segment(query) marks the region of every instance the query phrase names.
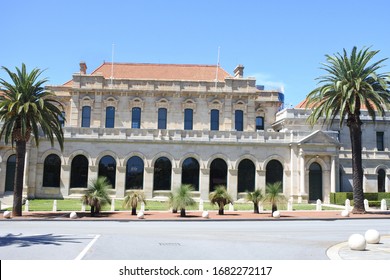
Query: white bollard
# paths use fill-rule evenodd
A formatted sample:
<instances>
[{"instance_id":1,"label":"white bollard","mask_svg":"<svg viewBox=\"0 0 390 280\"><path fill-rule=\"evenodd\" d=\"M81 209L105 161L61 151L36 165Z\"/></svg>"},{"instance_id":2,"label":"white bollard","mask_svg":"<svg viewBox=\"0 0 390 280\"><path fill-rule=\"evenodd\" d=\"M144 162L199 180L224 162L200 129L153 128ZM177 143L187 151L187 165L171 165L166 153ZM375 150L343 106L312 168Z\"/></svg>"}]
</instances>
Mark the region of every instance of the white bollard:
<instances>
[{"instance_id":1,"label":"white bollard","mask_svg":"<svg viewBox=\"0 0 390 280\"><path fill-rule=\"evenodd\" d=\"M3 213L3 217L6 219L10 219L11 217L12 212L10 211L6 211Z\"/></svg>"},{"instance_id":2,"label":"white bollard","mask_svg":"<svg viewBox=\"0 0 390 280\"><path fill-rule=\"evenodd\" d=\"M345 210L344 209L341 213L341 216L344 217L349 217L349 211Z\"/></svg>"},{"instance_id":3,"label":"white bollard","mask_svg":"<svg viewBox=\"0 0 390 280\"><path fill-rule=\"evenodd\" d=\"M204 211L204 203L203 199L200 199L199 204L199 211Z\"/></svg>"},{"instance_id":4,"label":"white bollard","mask_svg":"<svg viewBox=\"0 0 390 280\"><path fill-rule=\"evenodd\" d=\"M316 211L322 211L322 203L320 199L317 199L316 204Z\"/></svg>"},{"instance_id":5,"label":"white bollard","mask_svg":"<svg viewBox=\"0 0 390 280\"><path fill-rule=\"evenodd\" d=\"M115 210L115 200L116 199L112 198L111 203L111 211L114 212Z\"/></svg>"},{"instance_id":6,"label":"white bollard","mask_svg":"<svg viewBox=\"0 0 390 280\"><path fill-rule=\"evenodd\" d=\"M364 236L360 234L353 234L349 237L348 242L348 244L351 250L364 251L366 247L366 241Z\"/></svg>"},{"instance_id":7,"label":"white bollard","mask_svg":"<svg viewBox=\"0 0 390 280\"><path fill-rule=\"evenodd\" d=\"M262 202L259 202L259 212L264 211L264 207Z\"/></svg>"},{"instance_id":8,"label":"white bollard","mask_svg":"<svg viewBox=\"0 0 390 280\"><path fill-rule=\"evenodd\" d=\"M367 243L368 244L378 244L380 241L381 236L380 235L378 231L374 229L369 229L371 230L367 230L365 234L365 239Z\"/></svg>"},{"instance_id":9,"label":"white bollard","mask_svg":"<svg viewBox=\"0 0 390 280\"><path fill-rule=\"evenodd\" d=\"M381 202L381 209L382 211L386 211L387 209L387 204L385 199L382 199Z\"/></svg>"},{"instance_id":10,"label":"white bollard","mask_svg":"<svg viewBox=\"0 0 390 280\"><path fill-rule=\"evenodd\" d=\"M231 202L229 205L229 211L234 211L234 206Z\"/></svg>"},{"instance_id":11,"label":"white bollard","mask_svg":"<svg viewBox=\"0 0 390 280\"><path fill-rule=\"evenodd\" d=\"M54 200L53 202L53 206L52 211L55 212L57 211L57 200Z\"/></svg>"},{"instance_id":12,"label":"white bollard","mask_svg":"<svg viewBox=\"0 0 390 280\"><path fill-rule=\"evenodd\" d=\"M137 215L137 218L140 219L144 219L144 212L140 211L139 211Z\"/></svg>"},{"instance_id":13,"label":"white bollard","mask_svg":"<svg viewBox=\"0 0 390 280\"><path fill-rule=\"evenodd\" d=\"M274 211L272 215L274 218L280 218L280 212L278 211Z\"/></svg>"},{"instance_id":14,"label":"white bollard","mask_svg":"<svg viewBox=\"0 0 390 280\"><path fill-rule=\"evenodd\" d=\"M83 212L87 211L86 210L86 206L85 203L82 203L81 210Z\"/></svg>"},{"instance_id":15,"label":"white bollard","mask_svg":"<svg viewBox=\"0 0 390 280\"><path fill-rule=\"evenodd\" d=\"M69 217L71 218L69 219L77 219L78 218L77 213L73 211L74 212L71 212Z\"/></svg>"},{"instance_id":16,"label":"white bollard","mask_svg":"<svg viewBox=\"0 0 390 280\"><path fill-rule=\"evenodd\" d=\"M293 198L292 197L288 200L287 207L287 211L293 211Z\"/></svg>"},{"instance_id":17,"label":"white bollard","mask_svg":"<svg viewBox=\"0 0 390 280\"><path fill-rule=\"evenodd\" d=\"M208 219L209 217L209 212L207 211L203 211L202 214L202 218Z\"/></svg>"},{"instance_id":18,"label":"white bollard","mask_svg":"<svg viewBox=\"0 0 390 280\"><path fill-rule=\"evenodd\" d=\"M25 212L29 212L29 200L26 200L25 205Z\"/></svg>"},{"instance_id":19,"label":"white bollard","mask_svg":"<svg viewBox=\"0 0 390 280\"><path fill-rule=\"evenodd\" d=\"M145 203L143 202L141 202L140 211L144 212L145 210Z\"/></svg>"},{"instance_id":20,"label":"white bollard","mask_svg":"<svg viewBox=\"0 0 390 280\"><path fill-rule=\"evenodd\" d=\"M351 210L350 200L348 199L346 199L345 204L345 211L346 209L349 213Z\"/></svg>"},{"instance_id":21,"label":"white bollard","mask_svg":"<svg viewBox=\"0 0 390 280\"><path fill-rule=\"evenodd\" d=\"M369 203L367 199L364 199L364 207L367 212L369 209Z\"/></svg>"}]
</instances>

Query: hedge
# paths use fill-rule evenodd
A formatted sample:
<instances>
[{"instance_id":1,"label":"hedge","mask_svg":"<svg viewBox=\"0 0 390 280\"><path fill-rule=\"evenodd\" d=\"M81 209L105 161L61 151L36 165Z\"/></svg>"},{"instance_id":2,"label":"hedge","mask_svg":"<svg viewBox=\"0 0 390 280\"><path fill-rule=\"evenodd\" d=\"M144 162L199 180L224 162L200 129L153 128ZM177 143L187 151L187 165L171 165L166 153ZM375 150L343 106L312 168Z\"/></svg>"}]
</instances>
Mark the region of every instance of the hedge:
<instances>
[{"instance_id":1,"label":"hedge","mask_svg":"<svg viewBox=\"0 0 390 280\"><path fill-rule=\"evenodd\" d=\"M336 193L330 193L330 203L332 204L341 205L345 205L345 200L348 199L351 201L351 205L353 205L353 193L351 192L338 192ZM379 193L364 193L364 199L366 199L369 201L369 205L371 206L375 206L379 205L380 207L380 203L382 199L390 199L390 193L388 192L381 192Z\"/></svg>"}]
</instances>

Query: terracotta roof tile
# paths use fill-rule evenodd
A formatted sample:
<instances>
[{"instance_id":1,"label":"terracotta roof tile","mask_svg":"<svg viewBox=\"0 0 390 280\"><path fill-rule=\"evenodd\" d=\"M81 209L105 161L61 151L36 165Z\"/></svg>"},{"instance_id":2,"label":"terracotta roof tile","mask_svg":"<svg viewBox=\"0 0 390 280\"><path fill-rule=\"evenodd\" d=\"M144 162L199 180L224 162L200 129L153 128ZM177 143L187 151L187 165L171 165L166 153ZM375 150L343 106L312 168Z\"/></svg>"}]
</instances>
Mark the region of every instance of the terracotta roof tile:
<instances>
[{"instance_id":1,"label":"terracotta roof tile","mask_svg":"<svg viewBox=\"0 0 390 280\"><path fill-rule=\"evenodd\" d=\"M307 106L308 101L307 98L306 98L293 108L298 109L312 109L314 106L314 104L312 104L309 106ZM367 110L367 108L365 104L361 104L361 109L363 110Z\"/></svg>"},{"instance_id":2,"label":"terracotta roof tile","mask_svg":"<svg viewBox=\"0 0 390 280\"><path fill-rule=\"evenodd\" d=\"M162 80L206 81L215 81L216 75L216 65L202 65L180 64L160 64L138 63L114 63L113 68L113 77L121 79L139 79ZM106 78L111 78L112 63L105 62L90 74L101 74ZM219 67L218 70L218 81L224 81L224 79L232 76L227 72L223 68Z\"/></svg>"}]
</instances>

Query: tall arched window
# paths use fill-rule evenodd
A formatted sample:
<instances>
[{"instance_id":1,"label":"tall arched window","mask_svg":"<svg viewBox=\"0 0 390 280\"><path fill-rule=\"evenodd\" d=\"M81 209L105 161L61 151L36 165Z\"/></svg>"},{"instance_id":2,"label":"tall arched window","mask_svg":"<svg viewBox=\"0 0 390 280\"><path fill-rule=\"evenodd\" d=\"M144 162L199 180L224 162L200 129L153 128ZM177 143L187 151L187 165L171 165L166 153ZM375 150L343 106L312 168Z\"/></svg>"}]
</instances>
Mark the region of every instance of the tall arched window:
<instances>
[{"instance_id":1,"label":"tall arched window","mask_svg":"<svg viewBox=\"0 0 390 280\"><path fill-rule=\"evenodd\" d=\"M115 159L111 156L105 156L100 160L99 165L98 177L102 176L106 177L111 184L113 188L115 188L116 174L116 163Z\"/></svg>"},{"instance_id":2,"label":"tall arched window","mask_svg":"<svg viewBox=\"0 0 390 280\"><path fill-rule=\"evenodd\" d=\"M219 110L215 109L212 109L210 115L210 130L218 131L219 129Z\"/></svg>"},{"instance_id":3,"label":"tall arched window","mask_svg":"<svg viewBox=\"0 0 390 280\"><path fill-rule=\"evenodd\" d=\"M71 173L70 184L70 188L86 188L88 184L88 167L89 163L87 158L83 155L78 155L73 158L71 165Z\"/></svg>"},{"instance_id":4,"label":"tall arched window","mask_svg":"<svg viewBox=\"0 0 390 280\"><path fill-rule=\"evenodd\" d=\"M159 108L158 111L158 129L166 129L167 127L167 109L165 108Z\"/></svg>"},{"instance_id":5,"label":"tall arched window","mask_svg":"<svg viewBox=\"0 0 390 280\"><path fill-rule=\"evenodd\" d=\"M84 127L90 127L91 119L91 107L89 106L83 106L82 109L82 121L81 126Z\"/></svg>"},{"instance_id":6,"label":"tall arched window","mask_svg":"<svg viewBox=\"0 0 390 280\"><path fill-rule=\"evenodd\" d=\"M378 192L385 192L385 184L386 174L385 170L381 169L379 169L378 172L377 184L378 186Z\"/></svg>"},{"instance_id":7,"label":"tall arched window","mask_svg":"<svg viewBox=\"0 0 390 280\"><path fill-rule=\"evenodd\" d=\"M8 157L6 170L5 187L5 191L14 191L15 174L16 168L16 155L12 155Z\"/></svg>"},{"instance_id":8,"label":"tall arched window","mask_svg":"<svg viewBox=\"0 0 390 280\"><path fill-rule=\"evenodd\" d=\"M51 154L46 157L44 164L43 183L43 187L54 187L59 188L60 186L60 176L61 164L61 160L59 156L55 154Z\"/></svg>"},{"instance_id":9,"label":"tall arched window","mask_svg":"<svg viewBox=\"0 0 390 280\"><path fill-rule=\"evenodd\" d=\"M243 111L241 110L236 110L235 113L235 130L238 131L243 131Z\"/></svg>"},{"instance_id":10,"label":"tall arched window","mask_svg":"<svg viewBox=\"0 0 390 280\"><path fill-rule=\"evenodd\" d=\"M191 109L185 109L184 112L184 130L192 130L193 128L193 110Z\"/></svg>"},{"instance_id":11,"label":"tall arched window","mask_svg":"<svg viewBox=\"0 0 390 280\"><path fill-rule=\"evenodd\" d=\"M199 174L200 166L197 160L191 157L189 158L185 159L182 165L182 184L189 184L193 186L195 191L199 191Z\"/></svg>"},{"instance_id":12,"label":"tall arched window","mask_svg":"<svg viewBox=\"0 0 390 280\"><path fill-rule=\"evenodd\" d=\"M282 186L282 188L281 192L283 192L283 165L277 160L272 160L270 161L269 161L266 167L266 184L272 184L277 182L281 182Z\"/></svg>"},{"instance_id":13,"label":"tall arched window","mask_svg":"<svg viewBox=\"0 0 390 280\"><path fill-rule=\"evenodd\" d=\"M127 161L126 168L126 189L143 189L144 164L143 160L139 157L137 156L133 156Z\"/></svg>"},{"instance_id":14,"label":"tall arched window","mask_svg":"<svg viewBox=\"0 0 390 280\"><path fill-rule=\"evenodd\" d=\"M322 192L322 170L321 165L315 162L310 165L309 170L309 201L315 201L319 199L321 200L323 199Z\"/></svg>"},{"instance_id":15,"label":"tall arched window","mask_svg":"<svg viewBox=\"0 0 390 280\"><path fill-rule=\"evenodd\" d=\"M243 159L238 166L238 192L253 192L255 189L255 167L254 163L250 160L246 159Z\"/></svg>"},{"instance_id":16,"label":"tall arched window","mask_svg":"<svg viewBox=\"0 0 390 280\"><path fill-rule=\"evenodd\" d=\"M171 162L168 158L164 157L159 157L156 161L154 165L154 176L153 189L156 190L170 190L171 188L171 180L172 166Z\"/></svg>"},{"instance_id":17,"label":"tall arched window","mask_svg":"<svg viewBox=\"0 0 390 280\"><path fill-rule=\"evenodd\" d=\"M132 108L132 128L140 128L141 126L141 108L137 107L133 107L135 108Z\"/></svg>"},{"instance_id":18,"label":"tall arched window","mask_svg":"<svg viewBox=\"0 0 390 280\"><path fill-rule=\"evenodd\" d=\"M225 161L219 158L213 160L210 166L210 177L209 190L210 192L214 191L216 186L221 185L223 185L227 187L227 165Z\"/></svg>"},{"instance_id":19,"label":"tall arched window","mask_svg":"<svg viewBox=\"0 0 390 280\"><path fill-rule=\"evenodd\" d=\"M111 106L108 106L106 109L106 120L105 127L108 128L114 128L115 124L115 107Z\"/></svg>"}]
</instances>

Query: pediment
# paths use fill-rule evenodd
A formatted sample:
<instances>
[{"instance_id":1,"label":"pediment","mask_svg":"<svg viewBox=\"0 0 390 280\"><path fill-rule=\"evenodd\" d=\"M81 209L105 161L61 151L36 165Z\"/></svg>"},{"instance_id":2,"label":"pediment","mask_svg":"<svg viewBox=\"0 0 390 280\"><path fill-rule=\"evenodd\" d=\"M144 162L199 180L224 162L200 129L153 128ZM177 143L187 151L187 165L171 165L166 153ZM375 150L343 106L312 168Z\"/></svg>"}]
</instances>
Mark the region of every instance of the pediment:
<instances>
[{"instance_id":1,"label":"pediment","mask_svg":"<svg viewBox=\"0 0 390 280\"><path fill-rule=\"evenodd\" d=\"M318 131L315 131L309 135L305 137L299 141L299 144L312 144L331 145L338 145L340 144L338 140L332 137L328 134L320 130L316 130Z\"/></svg>"}]
</instances>

